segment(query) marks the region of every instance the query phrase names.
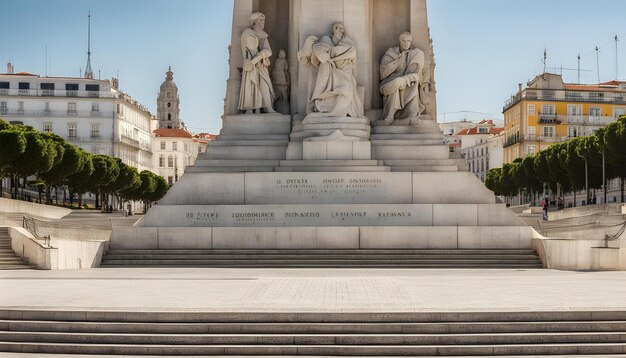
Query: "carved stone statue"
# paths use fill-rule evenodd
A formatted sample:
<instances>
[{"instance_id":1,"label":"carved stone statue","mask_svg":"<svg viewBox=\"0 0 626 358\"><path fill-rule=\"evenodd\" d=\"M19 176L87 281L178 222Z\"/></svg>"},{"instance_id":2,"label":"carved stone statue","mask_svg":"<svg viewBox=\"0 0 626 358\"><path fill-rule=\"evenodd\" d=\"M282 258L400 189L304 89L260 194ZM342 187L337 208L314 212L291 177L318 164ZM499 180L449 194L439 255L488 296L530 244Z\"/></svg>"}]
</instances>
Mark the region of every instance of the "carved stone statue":
<instances>
[{"instance_id":1,"label":"carved stone statue","mask_svg":"<svg viewBox=\"0 0 626 358\"><path fill-rule=\"evenodd\" d=\"M357 91L357 82L355 76L357 51L354 42L345 33L344 24L337 22L332 25L332 35L326 35L319 39L312 35L306 39L304 47L298 52L299 62L308 63L317 71L316 79L310 78L314 85L311 90L309 107L306 112L316 112L331 117L362 117L364 112L362 102Z\"/></svg>"},{"instance_id":2,"label":"carved stone statue","mask_svg":"<svg viewBox=\"0 0 626 358\"><path fill-rule=\"evenodd\" d=\"M272 109L274 93L268 69L272 52L268 39L268 34L264 31L265 21L265 15L258 12L252 14L249 19L250 27L244 30L241 36L241 47L243 54L243 64L239 103L238 108L249 113L253 111L260 113L262 108L269 113L275 113L273 107Z\"/></svg>"},{"instance_id":3,"label":"carved stone statue","mask_svg":"<svg viewBox=\"0 0 626 358\"><path fill-rule=\"evenodd\" d=\"M286 58L286 52L282 48L279 52L278 58L275 61L272 73L272 79L276 95L275 102L275 107L277 111L283 114L290 114L289 91L290 79L288 62Z\"/></svg>"},{"instance_id":4,"label":"carved stone statue","mask_svg":"<svg viewBox=\"0 0 626 358\"><path fill-rule=\"evenodd\" d=\"M411 48L412 36L410 32L403 32L399 38L399 46L388 49L382 59L380 66L380 76L381 80L380 91L383 96L383 121L386 125L390 125L396 120L401 120L407 124L416 124L420 114L424 111L425 107L420 99L423 91L427 95L428 87L422 85L423 80L421 74L424 68L425 60L424 52L416 48Z\"/></svg>"}]
</instances>

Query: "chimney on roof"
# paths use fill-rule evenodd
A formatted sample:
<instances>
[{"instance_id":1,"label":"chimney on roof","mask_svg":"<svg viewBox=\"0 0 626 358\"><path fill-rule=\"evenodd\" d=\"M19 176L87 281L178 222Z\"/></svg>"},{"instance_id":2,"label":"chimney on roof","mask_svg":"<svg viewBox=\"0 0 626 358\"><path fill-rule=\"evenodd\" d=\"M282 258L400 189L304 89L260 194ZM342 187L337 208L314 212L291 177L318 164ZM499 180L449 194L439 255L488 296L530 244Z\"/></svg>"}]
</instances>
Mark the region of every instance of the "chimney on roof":
<instances>
[{"instance_id":1,"label":"chimney on roof","mask_svg":"<svg viewBox=\"0 0 626 358\"><path fill-rule=\"evenodd\" d=\"M524 84L520 83L518 85L518 92L519 92L521 93L523 89L523 85Z\"/></svg>"},{"instance_id":2,"label":"chimney on roof","mask_svg":"<svg viewBox=\"0 0 626 358\"><path fill-rule=\"evenodd\" d=\"M7 64L7 74L12 74L14 73L14 69L12 64L13 63L9 62Z\"/></svg>"}]
</instances>

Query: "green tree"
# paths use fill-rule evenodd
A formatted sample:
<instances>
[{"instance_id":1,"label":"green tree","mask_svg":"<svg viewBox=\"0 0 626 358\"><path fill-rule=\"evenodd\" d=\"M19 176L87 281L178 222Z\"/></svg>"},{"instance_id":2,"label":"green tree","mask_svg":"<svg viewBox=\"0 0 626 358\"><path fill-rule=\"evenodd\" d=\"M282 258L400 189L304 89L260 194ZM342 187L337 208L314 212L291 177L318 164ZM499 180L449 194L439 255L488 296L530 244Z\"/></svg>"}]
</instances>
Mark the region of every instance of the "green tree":
<instances>
[{"instance_id":1,"label":"green tree","mask_svg":"<svg viewBox=\"0 0 626 358\"><path fill-rule=\"evenodd\" d=\"M90 190L89 184L90 178L94 171L93 156L87 152L79 148L80 155L83 157L81 161L83 165L80 170L79 170L66 178L66 183L70 188L70 193L76 193L78 196L78 203L79 207L82 207L82 195Z\"/></svg>"},{"instance_id":2,"label":"green tree","mask_svg":"<svg viewBox=\"0 0 626 358\"><path fill-rule=\"evenodd\" d=\"M101 189L106 187L110 183L114 181L119 174L119 168L116 161L108 155L95 154L92 159L94 170L88 181L88 190L96 195L96 208L99 208Z\"/></svg>"},{"instance_id":3,"label":"green tree","mask_svg":"<svg viewBox=\"0 0 626 358\"><path fill-rule=\"evenodd\" d=\"M1 179L10 175L12 183L15 184L15 174L16 176L15 168L12 166L16 159L22 155L26 149L27 141L23 131L14 128L4 121L0 120L0 147L0 179ZM2 181L0 180L0 193L2 193L2 189L1 185Z\"/></svg>"},{"instance_id":4,"label":"green tree","mask_svg":"<svg viewBox=\"0 0 626 358\"><path fill-rule=\"evenodd\" d=\"M625 202L624 191L624 181L626 177L626 116L622 116L617 122L612 123L605 127L603 134L603 140L605 147L607 160L613 168L615 176L621 178L621 201Z\"/></svg>"},{"instance_id":5,"label":"green tree","mask_svg":"<svg viewBox=\"0 0 626 358\"><path fill-rule=\"evenodd\" d=\"M83 168L85 156L78 147L68 143L64 143L64 152L62 160L51 168L48 172L42 173L40 176L46 184L46 199L49 203L51 200L51 189L65 184L66 178L79 171Z\"/></svg>"},{"instance_id":6,"label":"green tree","mask_svg":"<svg viewBox=\"0 0 626 358\"><path fill-rule=\"evenodd\" d=\"M19 177L24 178L24 186L28 176L34 175L49 171L54 164L55 158L58 154L56 144L40 133L29 129L29 127L22 127L21 130L24 130L24 135L26 139L26 147L25 151L14 159L10 166L14 174Z\"/></svg>"},{"instance_id":7,"label":"green tree","mask_svg":"<svg viewBox=\"0 0 626 358\"><path fill-rule=\"evenodd\" d=\"M152 202L155 202L159 200L163 197L164 197L167 192L169 188L169 186L167 182L162 176L154 175L155 183L155 189L148 196L148 200Z\"/></svg>"}]
</instances>

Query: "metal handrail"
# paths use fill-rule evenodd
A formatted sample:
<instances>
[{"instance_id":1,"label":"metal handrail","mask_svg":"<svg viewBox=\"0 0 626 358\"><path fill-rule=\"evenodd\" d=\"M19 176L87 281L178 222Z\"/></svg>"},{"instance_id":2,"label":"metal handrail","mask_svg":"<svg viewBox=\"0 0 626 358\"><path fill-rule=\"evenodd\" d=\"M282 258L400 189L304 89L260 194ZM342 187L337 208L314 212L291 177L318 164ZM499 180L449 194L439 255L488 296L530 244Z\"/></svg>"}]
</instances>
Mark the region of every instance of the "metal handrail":
<instances>
[{"instance_id":1,"label":"metal handrail","mask_svg":"<svg viewBox=\"0 0 626 358\"><path fill-rule=\"evenodd\" d=\"M23 216L23 228L29 231L36 239L44 242L44 246L49 247L50 247L50 242L51 238L50 235L46 235L40 236L37 232L36 224L34 218L26 216Z\"/></svg>"},{"instance_id":2,"label":"metal handrail","mask_svg":"<svg viewBox=\"0 0 626 358\"><path fill-rule=\"evenodd\" d=\"M614 241L618 240L621 236L626 230L626 221L625 221L620 224L615 225L613 226L617 226L621 225L622 226L621 228L615 235L611 236L607 234L605 234L605 239L607 242L610 241Z\"/></svg>"}]
</instances>

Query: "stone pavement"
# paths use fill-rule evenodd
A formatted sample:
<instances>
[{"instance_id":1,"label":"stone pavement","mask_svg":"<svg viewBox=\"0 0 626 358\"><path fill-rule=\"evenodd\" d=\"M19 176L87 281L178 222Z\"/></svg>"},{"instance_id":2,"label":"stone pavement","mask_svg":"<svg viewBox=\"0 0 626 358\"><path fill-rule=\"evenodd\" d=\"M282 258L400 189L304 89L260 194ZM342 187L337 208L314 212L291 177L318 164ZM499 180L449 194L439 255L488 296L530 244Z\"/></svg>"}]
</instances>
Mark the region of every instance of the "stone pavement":
<instances>
[{"instance_id":1,"label":"stone pavement","mask_svg":"<svg viewBox=\"0 0 626 358\"><path fill-rule=\"evenodd\" d=\"M32 270L0 272L0 308L118 311L259 312L430 312L497 311L608 310L626 310L626 272L572 272L548 270L443 270L373 269L220 269L198 268L113 268L105 269L54 271L38 271Z\"/></svg>"}]
</instances>

